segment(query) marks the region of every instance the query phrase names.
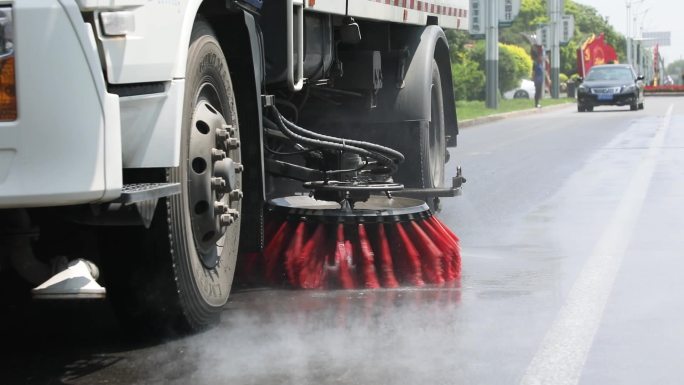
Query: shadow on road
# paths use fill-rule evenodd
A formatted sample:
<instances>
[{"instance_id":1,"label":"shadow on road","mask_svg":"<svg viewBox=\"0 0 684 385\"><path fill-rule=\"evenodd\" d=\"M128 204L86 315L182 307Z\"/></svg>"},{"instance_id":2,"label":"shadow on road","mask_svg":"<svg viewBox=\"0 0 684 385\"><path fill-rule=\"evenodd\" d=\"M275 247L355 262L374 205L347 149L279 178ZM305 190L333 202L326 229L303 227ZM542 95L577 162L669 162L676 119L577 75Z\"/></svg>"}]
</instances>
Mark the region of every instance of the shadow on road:
<instances>
[{"instance_id":1,"label":"shadow on road","mask_svg":"<svg viewBox=\"0 0 684 385\"><path fill-rule=\"evenodd\" d=\"M330 330L344 331L383 330L389 323L401 330L409 318L416 317L414 323L425 325L424 317L458 306L461 300L460 283L447 287L427 287L419 289L309 291L258 287L236 288L225 308L221 324L205 333L163 341L133 342L119 326L107 301L32 301L27 297L11 297L0 290L0 342L0 384L66 384L73 385L101 383L114 384L145 384L152 383L177 384L206 383L206 367L226 365L224 348L231 346L246 353L253 349L256 342L279 332L301 337L302 341L313 338L317 344L330 337ZM259 347L269 351L270 344ZM437 315L438 322L448 322ZM215 356L210 351L223 352Z\"/></svg>"},{"instance_id":2,"label":"shadow on road","mask_svg":"<svg viewBox=\"0 0 684 385\"><path fill-rule=\"evenodd\" d=\"M57 384L70 383L74 380L120 361L119 353L134 347L125 341L105 302L62 302L34 302L26 301L22 303L3 304L3 316L0 322L1 355L2 383L9 384Z\"/></svg>"}]
</instances>

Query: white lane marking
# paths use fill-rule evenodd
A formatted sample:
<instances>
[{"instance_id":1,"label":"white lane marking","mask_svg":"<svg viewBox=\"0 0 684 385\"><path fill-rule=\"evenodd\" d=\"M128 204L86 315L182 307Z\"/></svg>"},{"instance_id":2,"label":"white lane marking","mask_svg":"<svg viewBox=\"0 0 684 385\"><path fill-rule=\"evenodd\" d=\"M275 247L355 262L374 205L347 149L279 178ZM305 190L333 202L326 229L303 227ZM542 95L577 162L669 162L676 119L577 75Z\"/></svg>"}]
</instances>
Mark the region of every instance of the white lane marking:
<instances>
[{"instance_id":1,"label":"white lane marking","mask_svg":"<svg viewBox=\"0 0 684 385\"><path fill-rule=\"evenodd\" d=\"M673 105L671 104L647 151L643 156L608 226L599 240L570 291L567 299L546 335L521 380L520 385L577 385L601 320L604 310L630 240L639 215L642 209L659 156L671 121Z\"/></svg>"}]
</instances>

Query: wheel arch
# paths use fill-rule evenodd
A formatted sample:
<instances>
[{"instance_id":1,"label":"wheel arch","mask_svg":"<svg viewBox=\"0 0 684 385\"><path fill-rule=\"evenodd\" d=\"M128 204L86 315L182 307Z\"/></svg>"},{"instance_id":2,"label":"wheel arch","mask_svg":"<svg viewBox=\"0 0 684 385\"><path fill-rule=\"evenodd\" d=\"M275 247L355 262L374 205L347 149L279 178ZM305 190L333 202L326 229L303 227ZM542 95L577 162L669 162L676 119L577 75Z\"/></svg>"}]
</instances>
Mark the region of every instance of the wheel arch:
<instances>
[{"instance_id":1,"label":"wheel arch","mask_svg":"<svg viewBox=\"0 0 684 385\"><path fill-rule=\"evenodd\" d=\"M405 86L398 93L392 110L402 113L402 120L431 120L430 89L432 82L432 60L436 61L440 72L445 118L445 128L448 139L447 145L451 147L456 146L456 136L458 132L451 66L447 37L441 27L434 25L425 27L420 33L415 35L409 45L412 55L404 80Z\"/></svg>"},{"instance_id":2,"label":"wheel arch","mask_svg":"<svg viewBox=\"0 0 684 385\"><path fill-rule=\"evenodd\" d=\"M458 126L453 83L453 78L451 70L451 59L448 42L445 37L437 40L435 47L434 57L437 63L440 73L442 85L442 90L444 110L445 126L445 130L447 137L446 143L448 147L455 147L457 144Z\"/></svg>"}]
</instances>

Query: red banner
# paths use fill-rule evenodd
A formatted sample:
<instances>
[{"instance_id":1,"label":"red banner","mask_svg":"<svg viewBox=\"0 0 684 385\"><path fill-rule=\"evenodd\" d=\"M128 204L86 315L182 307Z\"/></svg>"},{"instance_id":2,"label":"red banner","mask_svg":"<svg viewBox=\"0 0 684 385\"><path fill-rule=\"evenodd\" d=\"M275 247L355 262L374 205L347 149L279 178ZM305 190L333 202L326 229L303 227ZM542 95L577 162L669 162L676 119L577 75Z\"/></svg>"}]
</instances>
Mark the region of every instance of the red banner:
<instances>
[{"instance_id":1,"label":"red banner","mask_svg":"<svg viewBox=\"0 0 684 385\"><path fill-rule=\"evenodd\" d=\"M598 37L592 36L584 42L582 46L578 51L578 72L581 77L585 77L588 72L594 65L618 63L617 56L614 48L609 44L605 42L603 32Z\"/></svg>"}]
</instances>

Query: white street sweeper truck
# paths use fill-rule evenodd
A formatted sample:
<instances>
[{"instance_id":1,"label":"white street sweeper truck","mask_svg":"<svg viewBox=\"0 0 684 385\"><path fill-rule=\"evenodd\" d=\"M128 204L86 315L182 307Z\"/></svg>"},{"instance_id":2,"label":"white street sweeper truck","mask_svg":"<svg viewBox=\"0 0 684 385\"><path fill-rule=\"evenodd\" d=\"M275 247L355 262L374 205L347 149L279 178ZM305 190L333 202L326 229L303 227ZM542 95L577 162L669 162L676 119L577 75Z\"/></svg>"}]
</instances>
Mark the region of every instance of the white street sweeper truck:
<instances>
[{"instance_id":1,"label":"white street sweeper truck","mask_svg":"<svg viewBox=\"0 0 684 385\"><path fill-rule=\"evenodd\" d=\"M108 298L124 324L140 330L193 331L214 323L228 298L238 262L248 281L302 288L367 288L444 283L458 278L460 266L457 237L433 216L441 197L457 195L464 180L459 171L445 184L445 166L458 135L448 43L443 30L467 28L469 0L0 0L0 279L17 276L31 284L34 299Z\"/></svg>"}]
</instances>

